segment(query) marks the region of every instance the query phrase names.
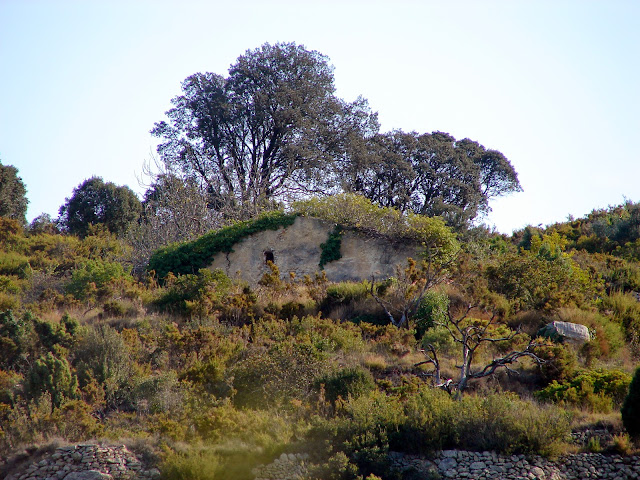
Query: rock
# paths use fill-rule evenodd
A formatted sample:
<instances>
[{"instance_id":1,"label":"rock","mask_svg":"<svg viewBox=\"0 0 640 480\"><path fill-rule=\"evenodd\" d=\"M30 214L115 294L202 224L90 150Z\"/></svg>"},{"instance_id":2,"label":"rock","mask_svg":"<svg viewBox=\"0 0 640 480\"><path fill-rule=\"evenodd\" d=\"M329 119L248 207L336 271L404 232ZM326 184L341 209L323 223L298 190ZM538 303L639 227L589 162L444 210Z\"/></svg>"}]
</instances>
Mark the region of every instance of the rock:
<instances>
[{"instance_id":1,"label":"rock","mask_svg":"<svg viewBox=\"0 0 640 480\"><path fill-rule=\"evenodd\" d=\"M546 478L546 475L543 469L539 467L534 467L531 469L531 473L535 476L536 479L543 480Z\"/></svg>"},{"instance_id":2,"label":"rock","mask_svg":"<svg viewBox=\"0 0 640 480\"><path fill-rule=\"evenodd\" d=\"M555 321L548 324L538 331L538 335L553 339L554 340L563 340L576 343L584 343L591 340L591 336L587 327L583 325L567 322Z\"/></svg>"},{"instance_id":3,"label":"rock","mask_svg":"<svg viewBox=\"0 0 640 480\"><path fill-rule=\"evenodd\" d=\"M89 471L76 472L72 472L65 476L63 480L112 480L112 476L101 472L96 470L87 470Z\"/></svg>"},{"instance_id":4,"label":"rock","mask_svg":"<svg viewBox=\"0 0 640 480\"><path fill-rule=\"evenodd\" d=\"M440 471L445 471L456 468L458 463L456 459L451 457L445 457L438 463L438 467Z\"/></svg>"}]
</instances>

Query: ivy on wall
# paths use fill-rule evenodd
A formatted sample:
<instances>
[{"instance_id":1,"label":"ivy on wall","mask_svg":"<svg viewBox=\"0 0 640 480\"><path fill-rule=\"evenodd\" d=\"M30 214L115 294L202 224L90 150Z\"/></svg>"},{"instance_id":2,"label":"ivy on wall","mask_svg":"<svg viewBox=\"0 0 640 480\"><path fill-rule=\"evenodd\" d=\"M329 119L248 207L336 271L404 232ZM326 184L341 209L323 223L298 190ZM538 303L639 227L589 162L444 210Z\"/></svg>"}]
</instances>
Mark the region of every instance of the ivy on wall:
<instances>
[{"instance_id":1,"label":"ivy on wall","mask_svg":"<svg viewBox=\"0 0 640 480\"><path fill-rule=\"evenodd\" d=\"M333 261L339 260L342 256L341 251L341 241L343 233L343 229L341 225L336 225L334 229L329 234L326 242L321 244L321 255L319 263L320 270L324 269L324 265Z\"/></svg>"}]
</instances>

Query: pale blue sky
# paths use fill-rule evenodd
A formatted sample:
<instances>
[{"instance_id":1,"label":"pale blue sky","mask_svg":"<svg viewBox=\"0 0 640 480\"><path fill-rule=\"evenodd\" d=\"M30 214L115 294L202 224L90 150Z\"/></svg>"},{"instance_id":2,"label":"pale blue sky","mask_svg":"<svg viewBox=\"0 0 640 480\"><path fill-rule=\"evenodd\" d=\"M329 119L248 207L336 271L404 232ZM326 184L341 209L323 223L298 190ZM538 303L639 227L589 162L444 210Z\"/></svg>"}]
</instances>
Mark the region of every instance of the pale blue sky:
<instances>
[{"instance_id":1,"label":"pale blue sky","mask_svg":"<svg viewBox=\"0 0 640 480\"><path fill-rule=\"evenodd\" d=\"M524 191L493 202L487 222L508 233L527 224L547 224L628 200L640 201L640 4L634 0L516 1L314 1L234 2L200 1L72 1L0 0L0 160L17 167L28 190L30 220L44 211L54 216L74 187L93 174L143 193L136 179L155 147L149 132L155 122L163 119L171 98L180 93L180 82L194 72L210 71L226 75L229 66L241 54L266 42L293 41L326 54L334 65L338 96L351 101L361 93L379 114L383 130L446 131L459 138L468 137L505 154L517 170Z\"/></svg>"}]
</instances>

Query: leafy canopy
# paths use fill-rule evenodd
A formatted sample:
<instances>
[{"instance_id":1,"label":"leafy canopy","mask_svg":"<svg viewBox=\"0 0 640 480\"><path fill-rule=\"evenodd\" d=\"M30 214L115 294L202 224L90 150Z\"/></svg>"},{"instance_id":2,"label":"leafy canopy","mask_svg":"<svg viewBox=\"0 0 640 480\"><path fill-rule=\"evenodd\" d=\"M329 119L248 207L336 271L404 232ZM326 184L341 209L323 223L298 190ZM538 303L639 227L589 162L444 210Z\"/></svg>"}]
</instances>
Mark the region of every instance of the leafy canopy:
<instances>
[{"instance_id":1,"label":"leafy canopy","mask_svg":"<svg viewBox=\"0 0 640 480\"><path fill-rule=\"evenodd\" d=\"M27 209L28 201L26 197L26 189L22 180L17 174L18 170L12 166L6 166L0 163L0 216L11 218L17 220L24 225L27 222L25 217Z\"/></svg>"},{"instance_id":2,"label":"leafy canopy","mask_svg":"<svg viewBox=\"0 0 640 480\"><path fill-rule=\"evenodd\" d=\"M184 80L181 95L172 99L173 108L165 113L169 120L156 123L151 133L162 140L157 151L167 166L173 167L187 178L196 179L210 195L212 208L241 219L256 215L273 200L283 200L292 195L315 190L334 183L327 173L327 164L343 151L345 143L354 132L377 131L376 116L369 111L366 101L359 99L353 103L346 103L335 96L333 69L324 55L293 43L280 43L273 45L267 43L240 56L230 68L228 78L212 73L197 73Z\"/></svg>"},{"instance_id":3,"label":"leafy canopy","mask_svg":"<svg viewBox=\"0 0 640 480\"><path fill-rule=\"evenodd\" d=\"M83 237L87 235L93 225L104 225L108 231L117 235L122 235L127 229L131 223L138 219L142 209L140 201L132 190L126 186L117 186L111 182L106 183L99 177L91 177L75 188L71 197L66 199L65 204L61 206L59 212L60 216L59 222L65 231Z\"/></svg>"}]
</instances>

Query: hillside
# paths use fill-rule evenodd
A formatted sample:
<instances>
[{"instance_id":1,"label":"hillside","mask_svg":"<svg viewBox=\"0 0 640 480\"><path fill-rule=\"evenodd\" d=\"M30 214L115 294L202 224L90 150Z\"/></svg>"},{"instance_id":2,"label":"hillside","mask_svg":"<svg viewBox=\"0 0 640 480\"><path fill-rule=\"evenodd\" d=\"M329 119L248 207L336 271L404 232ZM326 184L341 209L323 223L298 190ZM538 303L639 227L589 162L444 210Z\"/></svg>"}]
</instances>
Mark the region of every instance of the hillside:
<instances>
[{"instance_id":1,"label":"hillside","mask_svg":"<svg viewBox=\"0 0 640 480\"><path fill-rule=\"evenodd\" d=\"M534 454L549 456L580 452L633 453L636 449L619 413L640 355L640 249L640 206L630 203L542 229L530 227L509 237L478 228L454 232L441 220L378 207L360 197L346 195L298 203L287 213L271 213L156 250L145 273L132 275L136 254L126 236L116 236L105 229L93 228L83 237L23 226L16 220L0 217L0 458L6 458L27 448L98 440L127 446L168 479L256 478L251 469L279 458L282 453L308 454L308 478L393 478L393 452L404 455L432 454L441 450L493 451L504 456ZM256 286L207 268L216 252L232 250L239 240L259 231L290 224L299 215L317 217L345 229L423 245L420 254L399 266L392 278L331 283L320 267L313 275L295 276L271 262ZM586 326L589 340L577 343L538 335L541 329L554 321ZM327 240L326 266L340 257L340 243Z\"/></svg>"}]
</instances>

